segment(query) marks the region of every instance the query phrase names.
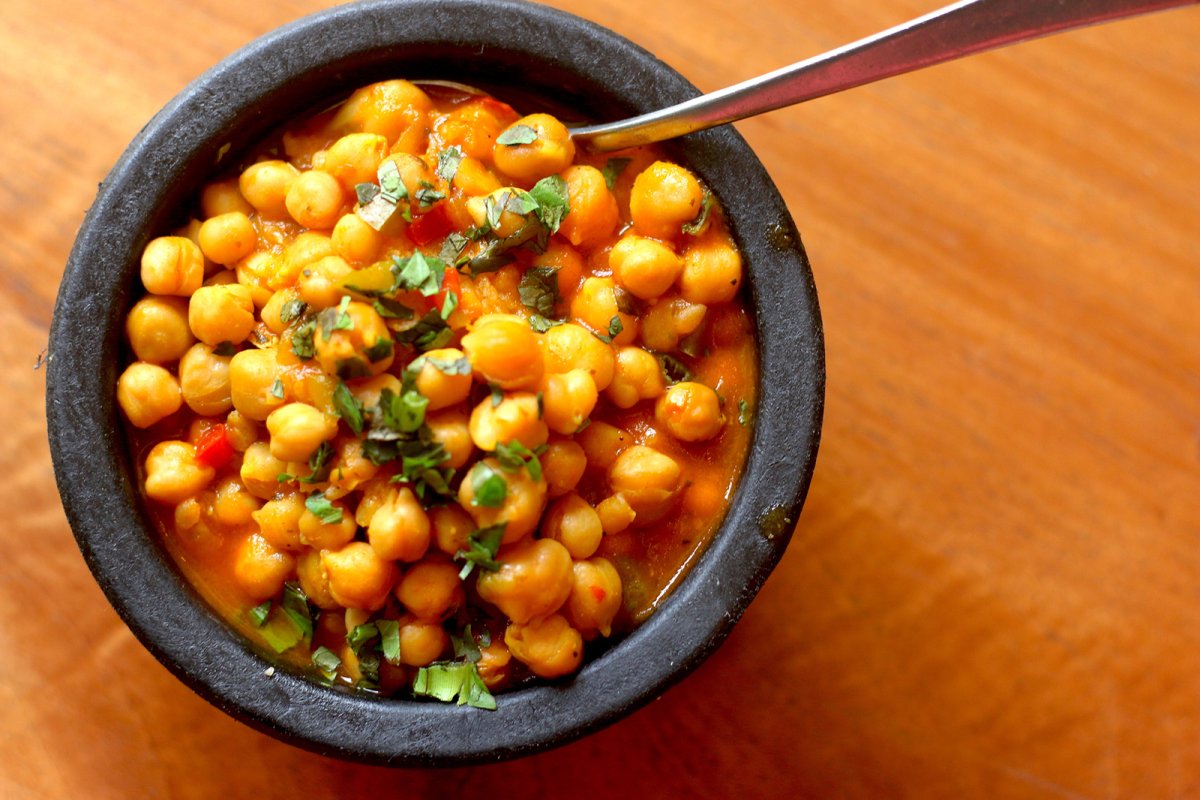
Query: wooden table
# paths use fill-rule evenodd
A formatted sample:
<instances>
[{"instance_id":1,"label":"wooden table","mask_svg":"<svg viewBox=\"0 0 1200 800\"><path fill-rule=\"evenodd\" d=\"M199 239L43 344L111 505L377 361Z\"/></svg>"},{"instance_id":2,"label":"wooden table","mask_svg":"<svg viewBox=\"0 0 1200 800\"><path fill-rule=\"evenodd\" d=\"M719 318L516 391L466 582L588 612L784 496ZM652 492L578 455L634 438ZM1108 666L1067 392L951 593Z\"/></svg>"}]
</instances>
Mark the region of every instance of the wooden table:
<instances>
[{"instance_id":1,"label":"wooden table","mask_svg":"<svg viewBox=\"0 0 1200 800\"><path fill-rule=\"evenodd\" d=\"M207 66L269 28L329 4L320 0L5 0L0 16L0 237L6 446L0 449L6 522L0 528L0 798L500 796L777 797L1200 798L1200 8L1171 12L1039 41L784 110L739 126L777 180L806 239L823 305L828 347L828 406L821 453L807 505L789 553L726 645L692 677L647 708L591 738L534 758L486 768L404 773L325 760L259 735L206 704L161 668L116 618L84 566L58 504L44 436L43 373L34 370L73 233L107 170L147 118ZM714 0L559 2L655 51L705 90L720 87L931 10L936 0L761 0L751 5Z\"/></svg>"}]
</instances>

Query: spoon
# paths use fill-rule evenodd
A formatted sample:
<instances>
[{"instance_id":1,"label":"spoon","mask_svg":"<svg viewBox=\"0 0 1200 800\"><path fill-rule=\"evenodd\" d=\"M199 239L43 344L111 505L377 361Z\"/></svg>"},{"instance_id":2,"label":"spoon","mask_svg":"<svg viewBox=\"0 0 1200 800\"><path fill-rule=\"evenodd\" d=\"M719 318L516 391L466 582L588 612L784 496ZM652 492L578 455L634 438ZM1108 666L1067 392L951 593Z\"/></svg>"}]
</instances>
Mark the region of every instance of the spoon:
<instances>
[{"instance_id":1,"label":"spoon","mask_svg":"<svg viewBox=\"0 0 1200 800\"><path fill-rule=\"evenodd\" d=\"M1078 27L1144 13L1198 3L1200 0L961 0L936 11L839 48L743 82L670 107L617 122L571 128L572 139L586 141L592 150L606 151L655 142L720 125L889 77L987 50Z\"/></svg>"}]
</instances>

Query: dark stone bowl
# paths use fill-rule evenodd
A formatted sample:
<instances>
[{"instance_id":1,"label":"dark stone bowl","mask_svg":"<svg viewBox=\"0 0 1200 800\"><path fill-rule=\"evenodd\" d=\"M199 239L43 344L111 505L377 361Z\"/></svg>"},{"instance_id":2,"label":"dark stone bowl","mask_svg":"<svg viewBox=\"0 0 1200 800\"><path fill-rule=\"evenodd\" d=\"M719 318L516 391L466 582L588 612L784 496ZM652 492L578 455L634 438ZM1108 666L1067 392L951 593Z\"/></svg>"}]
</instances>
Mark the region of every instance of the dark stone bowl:
<instances>
[{"instance_id":1,"label":"dark stone bowl","mask_svg":"<svg viewBox=\"0 0 1200 800\"><path fill-rule=\"evenodd\" d=\"M635 711L696 668L726 637L784 552L809 484L818 445L824 393L823 337L813 279L794 223L763 167L741 137L728 126L679 140L677 154L716 192L743 253L760 348L759 404L749 459L728 515L703 556L654 616L567 681L504 693L495 712L430 702L357 696L322 686L284 667L265 675L272 662L218 617L183 579L160 544L139 492L114 395L122 354L123 318L137 293L140 252L149 239L170 227L206 178L281 123L337 100L359 85L390 77L449 79L479 85L518 105L571 109L579 119L607 120L652 110L695 96L698 91L672 68L613 32L557 10L522 3L487 0L377 0L341 6L297 21L248 45L198 78L151 120L110 172L79 232L60 287L51 334L47 410L54 466L63 504L83 555L113 606L146 647L180 679L219 708L262 731L319 753L368 762L414 767L500 761L564 744Z\"/></svg>"}]
</instances>

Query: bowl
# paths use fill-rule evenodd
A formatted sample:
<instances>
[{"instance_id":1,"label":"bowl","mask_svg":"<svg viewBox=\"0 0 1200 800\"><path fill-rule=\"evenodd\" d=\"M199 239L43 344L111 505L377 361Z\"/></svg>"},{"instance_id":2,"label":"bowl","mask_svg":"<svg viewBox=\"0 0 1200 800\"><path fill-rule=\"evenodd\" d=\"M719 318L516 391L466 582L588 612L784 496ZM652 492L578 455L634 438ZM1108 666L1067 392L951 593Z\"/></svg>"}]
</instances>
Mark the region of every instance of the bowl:
<instances>
[{"instance_id":1,"label":"bowl","mask_svg":"<svg viewBox=\"0 0 1200 800\"><path fill-rule=\"evenodd\" d=\"M447 79L480 86L523 108L569 109L579 118L607 120L655 109L698 95L697 89L656 57L609 30L560 11L526 3L485 0L367 0L303 18L253 42L200 76L151 120L108 174L77 236L58 294L50 340L47 399L50 446L63 505L84 558L112 605L145 646L182 681L219 708L261 731L322 754L388 765L440 766L498 761L561 745L623 717L656 697L697 667L727 636L784 552L809 484L818 446L824 394L823 338L813 278L797 230L778 192L745 141L729 126L681 138L675 153L715 191L745 260L749 301L759 340L759 404L747 463L724 522L690 572L650 619L567 681L517 689L500 695L498 710L356 695L324 686L274 663L215 614L184 579L160 543L142 499L114 397L121 360L124 316L135 298L140 251L218 168L283 122L335 102L360 85L391 77Z\"/></svg>"}]
</instances>

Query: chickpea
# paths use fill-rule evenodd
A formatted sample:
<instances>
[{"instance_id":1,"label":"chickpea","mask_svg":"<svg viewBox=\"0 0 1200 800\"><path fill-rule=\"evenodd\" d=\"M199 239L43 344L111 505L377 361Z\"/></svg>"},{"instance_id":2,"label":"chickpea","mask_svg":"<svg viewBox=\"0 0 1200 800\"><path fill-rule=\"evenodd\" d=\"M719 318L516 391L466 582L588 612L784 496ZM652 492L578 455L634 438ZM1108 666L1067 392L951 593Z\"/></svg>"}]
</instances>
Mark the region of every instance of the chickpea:
<instances>
[{"instance_id":1,"label":"chickpea","mask_svg":"<svg viewBox=\"0 0 1200 800\"><path fill-rule=\"evenodd\" d=\"M614 535L627 529L636 520L636 513L622 494L616 494L603 500L595 507L601 522L604 533L608 535Z\"/></svg>"},{"instance_id":2,"label":"chickpea","mask_svg":"<svg viewBox=\"0 0 1200 800\"><path fill-rule=\"evenodd\" d=\"M333 610L341 607L330 591L329 577L324 565L321 552L309 549L305 549L297 558L296 570L301 588L311 603L324 610Z\"/></svg>"},{"instance_id":3,"label":"chickpea","mask_svg":"<svg viewBox=\"0 0 1200 800\"><path fill-rule=\"evenodd\" d=\"M363 440L355 438L342 439L336 447L337 459L329 477L330 487L346 493L356 490L361 485L373 479L381 469L363 454Z\"/></svg>"},{"instance_id":4,"label":"chickpea","mask_svg":"<svg viewBox=\"0 0 1200 800\"><path fill-rule=\"evenodd\" d=\"M213 416L225 413L232 407L230 380L230 357L216 355L211 346L198 342L184 354L179 363L179 376L183 399L192 410L199 414Z\"/></svg>"},{"instance_id":5,"label":"chickpea","mask_svg":"<svg viewBox=\"0 0 1200 800\"><path fill-rule=\"evenodd\" d=\"M615 365L615 357L612 347L601 341L585 328L575 323L567 323L549 329L544 335L545 371L552 373L563 373L579 368L590 373L599 391L603 391L612 382Z\"/></svg>"},{"instance_id":6,"label":"chickpea","mask_svg":"<svg viewBox=\"0 0 1200 800\"><path fill-rule=\"evenodd\" d=\"M288 303L299 299L297 292L293 289L285 289L272 293L270 298L264 305L260 312L260 317L263 324L272 334L282 334L293 320L285 322L282 316L284 308Z\"/></svg>"},{"instance_id":7,"label":"chickpea","mask_svg":"<svg viewBox=\"0 0 1200 800\"><path fill-rule=\"evenodd\" d=\"M240 191L245 199L261 216L273 219L282 219L288 215L286 199L292 185L299 175L299 171L288 162L277 160L268 160L251 165L240 175L238 183Z\"/></svg>"},{"instance_id":8,"label":"chickpea","mask_svg":"<svg viewBox=\"0 0 1200 800\"><path fill-rule=\"evenodd\" d=\"M503 122L499 117L500 108L487 98L463 103L439 120L435 129L436 134L445 146L458 145L467 156L483 161L492 161L494 143L509 119L515 117L515 113L506 114Z\"/></svg>"},{"instance_id":9,"label":"chickpea","mask_svg":"<svg viewBox=\"0 0 1200 800\"><path fill-rule=\"evenodd\" d=\"M468 513L456 504L445 505L429 510L435 544L442 553L453 557L458 551L467 549L469 536L475 529L475 523Z\"/></svg>"},{"instance_id":10,"label":"chickpea","mask_svg":"<svg viewBox=\"0 0 1200 800\"><path fill-rule=\"evenodd\" d=\"M358 184L366 182L375 182L378 168L389 152L389 143L386 137L375 133L350 133L337 140L314 161L314 166L336 178L347 193L353 192Z\"/></svg>"},{"instance_id":11,"label":"chickpea","mask_svg":"<svg viewBox=\"0 0 1200 800\"><path fill-rule=\"evenodd\" d=\"M561 175L566 184L570 211L562 221L559 231L572 245L587 250L597 247L612 235L620 221L617 200L608 188L601 171L592 166L577 165L566 168Z\"/></svg>"},{"instance_id":12,"label":"chickpea","mask_svg":"<svg viewBox=\"0 0 1200 800\"><path fill-rule=\"evenodd\" d=\"M399 379L392 375L385 373L369 379L361 381L350 387L351 393L364 408L372 408L379 404L383 389L388 389L394 394L399 395L402 389L402 385Z\"/></svg>"},{"instance_id":13,"label":"chickpea","mask_svg":"<svg viewBox=\"0 0 1200 800\"><path fill-rule=\"evenodd\" d=\"M435 177L433 172L426 160L417 155L404 152L395 152L387 157L385 161L393 162L403 184L409 200L409 207L414 212L419 212L423 210L420 204L416 199L421 189L434 184Z\"/></svg>"},{"instance_id":14,"label":"chickpea","mask_svg":"<svg viewBox=\"0 0 1200 800\"><path fill-rule=\"evenodd\" d=\"M606 470L613 464L619 454L635 443L633 437L625 431L605 422L594 422L575 436L586 456L588 465L595 469Z\"/></svg>"},{"instance_id":15,"label":"chickpea","mask_svg":"<svg viewBox=\"0 0 1200 800\"><path fill-rule=\"evenodd\" d=\"M125 369L117 383L117 396L118 402L126 416L135 427L146 428L175 413L182 405L181 391L177 379L163 367L142 362L135 362Z\"/></svg>"},{"instance_id":16,"label":"chickpea","mask_svg":"<svg viewBox=\"0 0 1200 800\"><path fill-rule=\"evenodd\" d=\"M253 213L254 209L241 194L236 177L223 180L210 182L202 189L200 206L202 214L205 218L209 218L232 212L241 212L247 215Z\"/></svg>"},{"instance_id":17,"label":"chickpea","mask_svg":"<svg viewBox=\"0 0 1200 800\"><path fill-rule=\"evenodd\" d=\"M340 500L332 500L329 505L342 513L336 522L325 522L319 517L311 512L306 506L297 523L301 543L317 550L337 550L354 539L357 532L357 526L353 515L348 507Z\"/></svg>"},{"instance_id":18,"label":"chickpea","mask_svg":"<svg viewBox=\"0 0 1200 800\"><path fill-rule=\"evenodd\" d=\"M513 622L521 624L553 614L567 601L573 580L572 561L569 553L561 543L548 539L535 539L502 550L497 559L500 565L499 570L482 572L477 581L477 591L483 600L495 606Z\"/></svg>"},{"instance_id":19,"label":"chickpea","mask_svg":"<svg viewBox=\"0 0 1200 800\"><path fill-rule=\"evenodd\" d=\"M469 197L466 203L466 209L476 227L491 229L495 236L504 238L514 234L527 222L527 215L517 213L511 209L511 204L517 195L512 187L504 187L495 190L485 197ZM500 210L495 225L488 220L488 211L491 204Z\"/></svg>"},{"instance_id":20,"label":"chickpea","mask_svg":"<svg viewBox=\"0 0 1200 800\"><path fill-rule=\"evenodd\" d=\"M570 439L552 438L540 458L541 465L548 487L548 496L552 498L560 496L574 489L581 479L587 464L586 456L581 445Z\"/></svg>"},{"instance_id":21,"label":"chickpea","mask_svg":"<svg viewBox=\"0 0 1200 800\"><path fill-rule=\"evenodd\" d=\"M258 437L258 428L254 421L235 411L231 411L226 418L226 434L234 450L242 454Z\"/></svg>"},{"instance_id":22,"label":"chickpea","mask_svg":"<svg viewBox=\"0 0 1200 800\"><path fill-rule=\"evenodd\" d=\"M279 370L274 349L249 349L236 353L229 362L229 383L231 400L234 408L248 419L260 421L266 420L271 412L284 404L284 398L275 393L282 394L282 383L279 378Z\"/></svg>"},{"instance_id":23,"label":"chickpea","mask_svg":"<svg viewBox=\"0 0 1200 800\"><path fill-rule=\"evenodd\" d=\"M396 586L395 596L408 611L420 620L439 622L458 609L465 601L465 595L461 581L458 576L459 568L450 562L441 559L420 561L405 572Z\"/></svg>"},{"instance_id":24,"label":"chickpea","mask_svg":"<svg viewBox=\"0 0 1200 800\"><path fill-rule=\"evenodd\" d=\"M370 305L355 301L347 304L345 308L326 308L318 318L318 329L314 337L316 360L324 371L346 379L378 375L388 369L394 359L394 348L386 323ZM347 318L349 322L349 328L340 327Z\"/></svg>"},{"instance_id":25,"label":"chickpea","mask_svg":"<svg viewBox=\"0 0 1200 800\"><path fill-rule=\"evenodd\" d=\"M210 556L224 545L224 531L214 524L209 510L212 500L212 492L205 490L175 506L173 535L192 553Z\"/></svg>"},{"instance_id":26,"label":"chickpea","mask_svg":"<svg viewBox=\"0 0 1200 800\"><path fill-rule=\"evenodd\" d=\"M514 623L509 625L505 633L505 642L515 658L523 663L537 676L548 679L560 677L575 672L582 662L583 642L581 634L571 626L564 617L557 613L546 618L527 624Z\"/></svg>"},{"instance_id":27,"label":"chickpea","mask_svg":"<svg viewBox=\"0 0 1200 800\"><path fill-rule=\"evenodd\" d=\"M237 262L232 269L237 282L250 290L252 299L256 308L261 308L267 305L273 294L272 282L278 273L283 262L282 256L272 251L257 251Z\"/></svg>"},{"instance_id":28,"label":"chickpea","mask_svg":"<svg viewBox=\"0 0 1200 800\"><path fill-rule=\"evenodd\" d=\"M608 559L598 557L576 562L573 567L573 586L565 608L566 616L572 626L586 634L598 632L607 638L611 633L612 622L620 608L622 599L622 585L619 574Z\"/></svg>"},{"instance_id":29,"label":"chickpea","mask_svg":"<svg viewBox=\"0 0 1200 800\"><path fill-rule=\"evenodd\" d=\"M566 169L574 159L575 147L568 130L562 123L551 115L539 113L523 117L508 127L501 135L518 133L515 129L520 127L532 129L536 138L531 142L522 144L502 144L497 141L492 150L493 160L499 170L516 179L529 182Z\"/></svg>"},{"instance_id":30,"label":"chickpea","mask_svg":"<svg viewBox=\"0 0 1200 800\"><path fill-rule=\"evenodd\" d=\"M433 411L448 407L465 401L469 395L472 383L469 367L466 372L458 372L458 365L465 356L462 351L454 348L434 349L425 353L415 381L417 390L429 400L428 410ZM452 364L450 371L439 365Z\"/></svg>"},{"instance_id":31,"label":"chickpea","mask_svg":"<svg viewBox=\"0 0 1200 800\"><path fill-rule=\"evenodd\" d=\"M398 570L393 562L380 557L372 546L366 542L352 541L337 551L321 551L321 564L327 577L330 596L340 605L347 608L358 608L374 612L383 606L397 578Z\"/></svg>"},{"instance_id":32,"label":"chickpea","mask_svg":"<svg viewBox=\"0 0 1200 800\"><path fill-rule=\"evenodd\" d=\"M426 416L426 423L430 430L431 439L441 444L449 457L441 466L457 469L465 465L474 452L475 448L470 431L467 414L463 410L455 408L433 413Z\"/></svg>"},{"instance_id":33,"label":"chickpea","mask_svg":"<svg viewBox=\"0 0 1200 800\"><path fill-rule=\"evenodd\" d=\"M496 458L487 458L475 463L464 477L458 492L459 503L471 515L479 529L502 523L506 525L502 542L506 544L515 542L535 530L546 502L546 485L544 477L536 482L524 468L513 472L503 471ZM504 500L499 507L477 505L473 502L476 496L473 478L481 468L481 464L503 477L506 487Z\"/></svg>"},{"instance_id":34,"label":"chickpea","mask_svg":"<svg viewBox=\"0 0 1200 800\"><path fill-rule=\"evenodd\" d=\"M260 602L276 595L282 590L284 583L295 567L295 561L292 556L275 548L264 538L257 534L250 534L238 548L233 567L234 576L238 584L250 597L252 602Z\"/></svg>"},{"instance_id":35,"label":"chickpea","mask_svg":"<svg viewBox=\"0 0 1200 800\"><path fill-rule=\"evenodd\" d=\"M583 559L591 557L596 551L601 543L603 532L600 519L595 509L578 494L571 492L560 498L551 505L542 521L541 528L542 537L561 542L574 559Z\"/></svg>"},{"instance_id":36,"label":"chickpea","mask_svg":"<svg viewBox=\"0 0 1200 800\"><path fill-rule=\"evenodd\" d=\"M637 318L631 314L619 311L615 284L612 278L604 277L590 277L585 279L570 304L571 315L593 331L610 337L614 345L619 346L630 344L637 335Z\"/></svg>"},{"instance_id":37,"label":"chickpea","mask_svg":"<svg viewBox=\"0 0 1200 800\"><path fill-rule=\"evenodd\" d=\"M145 248L141 261L141 279L146 289L152 294L188 297L201 287L204 276L204 257L198 245L189 239L176 236L166 236L153 239Z\"/></svg>"},{"instance_id":38,"label":"chickpea","mask_svg":"<svg viewBox=\"0 0 1200 800\"><path fill-rule=\"evenodd\" d=\"M707 309L704 305L691 303L679 297L664 296L643 315L640 325L640 334L643 342L649 349L664 353L668 353L676 350L681 339L695 332L704 321Z\"/></svg>"},{"instance_id":39,"label":"chickpea","mask_svg":"<svg viewBox=\"0 0 1200 800\"><path fill-rule=\"evenodd\" d=\"M681 226L696 219L701 211L703 190L695 176L685 168L668 162L656 161L637 176L633 185L630 198L630 212L635 228L644 235L669 240L681 233Z\"/></svg>"},{"instance_id":40,"label":"chickpea","mask_svg":"<svg viewBox=\"0 0 1200 800\"><path fill-rule=\"evenodd\" d=\"M258 524L260 535L277 550L296 552L304 548L300 533L300 518L307 513L304 494L298 492L292 492L266 502L252 514L254 521Z\"/></svg>"},{"instance_id":41,"label":"chickpea","mask_svg":"<svg viewBox=\"0 0 1200 800\"><path fill-rule=\"evenodd\" d=\"M330 126L334 130L350 132L357 131L382 135L390 142L394 142L412 127L423 128L427 112L432 109L432 101L421 89L411 82L403 80L388 80L357 89L339 109Z\"/></svg>"},{"instance_id":42,"label":"chickpea","mask_svg":"<svg viewBox=\"0 0 1200 800\"><path fill-rule=\"evenodd\" d=\"M583 268L583 259L579 252L573 247L556 238L552 238L543 252L534 256L531 263L535 267L555 268L559 291L564 295L569 295L576 290L581 280Z\"/></svg>"},{"instance_id":43,"label":"chickpea","mask_svg":"<svg viewBox=\"0 0 1200 800\"><path fill-rule=\"evenodd\" d=\"M431 524L428 516L411 490L406 487L395 490L391 496L373 515L367 530L368 541L381 558L392 561L416 562L428 551L431 538Z\"/></svg>"},{"instance_id":44,"label":"chickpea","mask_svg":"<svg viewBox=\"0 0 1200 800\"><path fill-rule=\"evenodd\" d=\"M502 187L500 181L483 162L476 158L466 155L461 160L452 181L452 185L470 197L474 197L487 195Z\"/></svg>"},{"instance_id":45,"label":"chickpea","mask_svg":"<svg viewBox=\"0 0 1200 800\"><path fill-rule=\"evenodd\" d=\"M382 235L354 213L349 213L342 216L334 226L331 237L335 253L348 263L361 265L373 262L379 252L382 242Z\"/></svg>"},{"instance_id":46,"label":"chickpea","mask_svg":"<svg viewBox=\"0 0 1200 800\"><path fill-rule=\"evenodd\" d=\"M177 297L162 297L149 295L138 301L129 312L126 321L126 332L132 349L140 361L159 364L178 360L195 341L187 322L187 301Z\"/></svg>"},{"instance_id":47,"label":"chickpea","mask_svg":"<svg viewBox=\"0 0 1200 800\"><path fill-rule=\"evenodd\" d=\"M469 430L472 441L482 450L493 451L501 443L517 441L531 450L546 442L548 435L547 424L540 417L539 403L536 395L526 392L507 394L497 405L491 397L485 397L471 412Z\"/></svg>"},{"instance_id":48,"label":"chickpea","mask_svg":"<svg viewBox=\"0 0 1200 800\"><path fill-rule=\"evenodd\" d=\"M250 290L238 284L223 284L200 287L190 298L188 313L189 325L198 339L214 348L222 342L240 343L246 339L256 324L255 309Z\"/></svg>"},{"instance_id":49,"label":"chickpea","mask_svg":"<svg viewBox=\"0 0 1200 800\"><path fill-rule=\"evenodd\" d=\"M609 264L615 280L635 296L647 300L655 299L667 291L674 283L683 269L683 262L669 246L655 240L629 233L615 244L609 254Z\"/></svg>"},{"instance_id":50,"label":"chickpea","mask_svg":"<svg viewBox=\"0 0 1200 800\"><path fill-rule=\"evenodd\" d=\"M520 317L493 314L480 317L471 331L462 338L462 348L470 362L472 369L481 379L507 390L535 388L540 380L544 367L541 340Z\"/></svg>"},{"instance_id":51,"label":"chickpea","mask_svg":"<svg viewBox=\"0 0 1200 800\"><path fill-rule=\"evenodd\" d=\"M282 262L268 278L267 282L270 289L277 290L293 285L306 267L328 256L336 254L331 237L321 233L306 231L298 235L287 245Z\"/></svg>"},{"instance_id":52,"label":"chickpea","mask_svg":"<svg viewBox=\"0 0 1200 800\"><path fill-rule=\"evenodd\" d=\"M659 363L653 355L639 347L629 346L620 348L616 355L616 368L613 380L606 391L606 396L617 408L630 409L641 400L657 398L665 391L665 383Z\"/></svg>"},{"instance_id":53,"label":"chickpea","mask_svg":"<svg viewBox=\"0 0 1200 800\"><path fill-rule=\"evenodd\" d=\"M676 438L685 441L702 441L710 439L719 434L725 423L718 396L714 390L702 384L691 381L678 383L668 388L655 405L655 419Z\"/></svg>"},{"instance_id":54,"label":"chickpea","mask_svg":"<svg viewBox=\"0 0 1200 800\"><path fill-rule=\"evenodd\" d=\"M501 637L493 636L490 645L480 645L480 658L476 665L480 677L488 688L494 691L506 685L511 677L511 653Z\"/></svg>"},{"instance_id":55,"label":"chickpea","mask_svg":"<svg viewBox=\"0 0 1200 800\"><path fill-rule=\"evenodd\" d=\"M196 460L195 448L190 443L174 440L169 440L157 443L147 455L145 463L145 493L150 499L169 504L179 504L204 489L216 474L212 468L201 464Z\"/></svg>"},{"instance_id":56,"label":"chickpea","mask_svg":"<svg viewBox=\"0 0 1200 800\"><path fill-rule=\"evenodd\" d=\"M229 266L251 254L257 246L257 234L247 215L241 211L233 211L208 218L201 226L198 233L199 245L205 257L218 264Z\"/></svg>"},{"instance_id":57,"label":"chickpea","mask_svg":"<svg viewBox=\"0 0 1200 800\"><path fill-rule=\"evenodd\" d=\"M709 233L690 245L684 253L683 269L679 279L681 293L684 299L692 303L711 304L728 302L736 296L742 280L742 258L736 247L725 236Z\"/></svg>"},{"instance_id":58,"label":"chickpea","mask_svg":"<svg viewBox=\"0 0 1200 800\"><path fill-rule=\"evenodd\" d=\"M594 380L586 370L577 369L562 373L552 373L544 377L543 390L543 400L545 425L555 432L567 435L575 433L590 416L598 400L598 394Z\"/></svg>"},{"instance_id":59,"label":"chickpea","mask_svg":"<svg viewBox=\"0 0 1200 800\"><path fill-rule=\"evenodd\" d=\"M297 282L298 297L313 309L324 309L337 305L346 293L342 283L355 271L341 256L327 256L303 268Z\"/></svg>"},{"instance_id":60,"label":"chickpea","mask_svg":"<svg viewBox=\"0 0 1200 800\"><path fill-rule=\"evenodd\" d=\"M385 503L390 502L396 487L390 480L391 476L385 473L379 475L360 486L361 497L355 511L355 519L358 526L362 528L368 527L374 515Z\"/></svg>"},{"instance_id":61,"label":"chickpea","mask_svg":"<svg viewBox=\"0 0 1200 800\"><path fill-rule=\"evenodd\" d=\"M634 445L617 456L609 471L610 484L614 492L620 493L642 522L654 521L665 511L680 485L681 469L674 459L647 446Z\"/></svg>"},{"instance_id":62,"label":"chickpea","mask_svg":"<svg viewBox=\"0 0 1200 800\"><path fill-rule=\"evenodd\" d=\"M328 173L316 169L302 173L293 181L288 190L285 199L286 208L290 216L300 225L313 230L327 230L332 228L340 217L345 200L345 193L338 179Z\"/></svg>"},{"instance_id":63,"label":"chickpea","mask_svg":"<svg viewBox=\"0 0 1200 800\"><path fill-rule=\"evenodd\" d=\"M276 458L286 462L305 462L322 442L332 439L337 430L336 422L312 406L304 403L292 402L275 409L267 417L266 422L270 437L270 452Z\"/></svg>"},{"instance_id":64,"label":"chickpea","mask_svg":"<svg viewBox=\"0 0 1200 800\"><path fill-rule=\"evenodd\" d=\"M401 661L409 666L418 667L427 666L440 658L450 645L449 636L439 623L412 619L402 620L399 630Z\"/></svg>"},{"instance_id":65,"label":"chickpea","mask_svg":"<svg viewBox=\"0 0 1200 800\"><path fill-rule=\"evenodd\" d=\"M277 478L282 474L287 472L287 463L272 455L268 443L259 441L246 448L239 474L243 483L252 494L264 500L271 500L282 487Z\"/></svg>"},{"instance_id":66,"label":"chickpea","mask_svg":"<svg viewBox=\"0 0 1200 800\"><path fill-rule=\"evenodd\" d=\"M230 476L221 480L216 487L212 507L213 517L221 524L228 527L238 527L251 523L254 514L262 504L260 500L248 492L246 488L237 477Z\"/></svg>"}]
</instances>

